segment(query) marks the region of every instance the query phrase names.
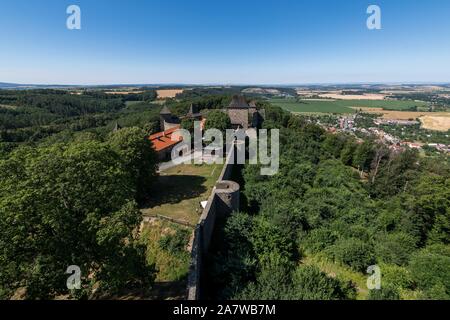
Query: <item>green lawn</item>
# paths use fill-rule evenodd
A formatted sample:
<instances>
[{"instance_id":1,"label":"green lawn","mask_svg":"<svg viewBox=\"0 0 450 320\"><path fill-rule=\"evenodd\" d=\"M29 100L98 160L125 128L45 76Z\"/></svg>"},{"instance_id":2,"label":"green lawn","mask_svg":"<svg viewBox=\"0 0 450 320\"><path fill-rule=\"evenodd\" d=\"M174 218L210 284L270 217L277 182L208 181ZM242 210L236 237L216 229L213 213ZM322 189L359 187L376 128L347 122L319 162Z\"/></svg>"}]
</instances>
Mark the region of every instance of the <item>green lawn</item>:
<instances>
[{"instance_id":1,"label":"green lawn","mask_svg":"<svg viewBox=\"0 0 450 320\"><path fill-rule=\"evenodd\" d=\"M356 111L352 108L382 108L388 110L407 110L415 106L420 107L426 106L426 102L406 101L380 100L319 100L309 100L283 99L278 98L269 100L273 105L278 106L290 112L309 113L353 113Z\"/></svg>"},{"instance_id":2,"label":"green lawn","mask_svg":"<svg viewBox=\"0 0 450 320\"><path fill-rule=\"evenodd\" d=\"M421 108L427 106L427 102L416 101L410 100L406 101L384 100L338 100L334 102L341 106L354 107L378 108L382 108L386 110L396 110L400 111L405 110L409 110L414 107Z\"/></svg>"},{"instance_id":3,"label":"green lawn","mask_svg":"<svg viewBox=\"0 0 450 320\"><path fill-rule=\"evenodd\" d=\"M200 202L207 200L221 172L223 165L214 164L210 165L205 164L201 165L182 165L171 168L161 173L157 183L153 189L154 191L147 208L142 210L144 215L153 215L157 214L169 217L178 220L184 221L194 225L197 223L202 212Z\"/></svg>"},{"instance_id":4,"label":"green lawn","mask_svg":"<svg viewBox=\"0 0 450 320\"><path fill-rule=\"evenodd\" d=\"M141 210L144 216L151 216L157 214L190 223L192 225L196 225L202 212L200 201L207 200L221 172L223 165L214 164L210 165L180 165L166 170L160 173L151 198L146 208ZM154 264L157 270L155 283L150 294L152 299L185 299L186 283L189 267L190 259L188 243L194 229L159 219L151 219L151 221L144 224L140 238L147 247L147 260L150 264ZM173 237L184 230L187 236L183 241L184 247L175 252L164 247L161 241L166 237Z\"/></svg>"}]
</instances>

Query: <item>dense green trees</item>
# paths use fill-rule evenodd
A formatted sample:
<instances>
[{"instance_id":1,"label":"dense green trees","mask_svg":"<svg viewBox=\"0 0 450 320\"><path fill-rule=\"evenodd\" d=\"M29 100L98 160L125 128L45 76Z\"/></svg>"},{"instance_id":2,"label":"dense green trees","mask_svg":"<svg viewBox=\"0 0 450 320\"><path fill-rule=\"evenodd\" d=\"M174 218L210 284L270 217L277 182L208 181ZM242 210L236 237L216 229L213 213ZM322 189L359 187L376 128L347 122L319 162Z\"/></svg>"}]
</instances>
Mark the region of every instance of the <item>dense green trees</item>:
<instances>
[{"instance_id":1,"label":"dense green trees","mask_svg":"<svg viewBox=\"0 0 450 320\"><path fill-rule=\"evenodd\" d=\"M112 293L124 288L136 285L148 287L153 279L153 268L145 263L145 248L138 243L136 229L142 219L136 203L137 190L141 190L154 175L154 164L148 154L148 146L140 129L129 129L114 134L108 142L104 143L87 138L68 144L55 144L51 146L37 148L21 147L14 151L5 159L0 161L0 248L0 293L3 298L15 293L18 288L25 288L27 298L48 298L61 294L67 294L66 281L68 275L64 273L69 265L77 265L81 268L83 289L86 295L91 295L94 283L97 288L97 294Z\"/></svg>"},{"instance_id":2,"label":"dense green trees","mask_svg":"<svg viewBox=\"0 0 450 320\"><path fill-rule=\"evenodd\" d=\"M205 130L212 129L216 129L220 130L224 132L226 129L230 129L231 127L231 123L229 117L226 113L217 110L213 110L208 113L207 118L205 125Z\"/></svg>"},{"instance_id":3,"label":"dense green trees","mask_svg":"<svg viewBox=\"0 0 450 320\"><path fill-rule=\"evenodd\" d=\"M248 205L225 221L219 244L209 262L213 291L218 298L262 299L355 299L355 284L321 269L321 265L310 265L309 256L316 256L350 272L364 274L369 265L379 264L382 274L382 289L369 292L369 299L397 299L402 298L449 299L450 241L450 169L448 159L429 158L411 150L395 154L373 141L362 141L350 135L330 134L302 117L294 116L264 102L259 102L266 110L265 128L280 128L280 172L272 177L261 176L258 166L246 165L243 171L242 197ZM76 297L89 296L95 286L98 294L109 294L132 286L149 287L154 277L154 268L145 261L145 249L136 238L140 216L137 206L151 189L155 174L155 157L145 136L159 129L159 106L146 103L153 95L135 97L140 103L123 103L131 98L92 92L78 96L59 91L38 90L27 92L0 92L0 109L0 276L0 297L7 297L24 291L27 298L46 298L69 293L65 285L68 275L64 273L69 265L80 265L83 277L83 294L77 293ZM231 97L224 95L205 96L194 91L189 99L168 102L175 113L185 114L193 101L202 109L222 109ZM208 115L207 128L230 128L228 116L219 110L211 110ZM160 245L167 250L180 250L182 235L164 238ZM111 132L116 122L125 129Z\"/></svg>"},{"instance_id":4,"label":"dense green trees","mask_svg":"<svg viewBox=\"0 0 450 320\"><path fill-rule=\"evenodd\" d=\"M134 184L135 193L134 197L140 201L144 200L148 195L151 189L152 183L154 180L156 168L156 155L148 139L145 131L139 128L133 127L135 128L125 128L111 134L109 140L110 144L120 157L125 166L125 170L129 173L133 186Z\"/></svg>"},{"instance_id":5,"label":"dense green trees","mask_svg":"<svg viewBox=\"0 0 450 320\"><path fill-rule=\"evenodd\" d=\"M181 128L187 130L192 133L193 133L194 129L194 122L195 120L190 118L186 118L181 121Z\"/></svg>"},{"instance_id":6,"label":"dense green trees","mask_svg":"<svg viewBox=\"0 0 450 320\"><path fill-rule=\"evenodd\" d=\"M88 130L98 132L105 137L113 128L116 122L125 127L138 126L145 129L148 134L159 131L159 114L160 106L148 103L156 93L152 90L137 94L121 95L115 95L107 94L102 91L86 91L76 95L64 90L36 90L10 91L0 90L0 146L10 142L15 146L26 143L30 144L39 143L43 140L48 139L55 141L68 142L74 133Z\"/></svg>"},{"instance_id":7,"label":"dense green trees","mask_svg":"<svg viewBox=\"0 0 450 320\"><path fill-rule=\"evenodd\" d=\"M448 246L438 245L434 245L421 250L413 254L411 259L409 268L413 279L417 285L424 293L425 298L436 299L449 299L450 293L450 250Z\"/></svg>"},{"instance_id":8,"label":"dense green trees","mask_svg":"<svg viewBox=\"0 0 450 320\"><path fill-rule=\"evenodd\" d=\"M369 140L361 141L349 135L330 134L296 116L287 116L275 108L269 108L265 126L269 128L280 127L280 170L274 177L261 176L257 166L248 165L243 169L244 191L248 213L232 214L225 226L226 243L219 248L215 266L216 276L226 280L219 287L219 297L270 299L340 299L355 298L355 284L349 284L347 280L331 278L316 268L302 265L304 259L310 256L319 257L337 266L349 269L356 273L365 274L368 267L375 264L380 265L382 289L369 291L368 299L401 299L405 298L450 299L449 278L450 263L448 254L450 237L449 210L450 206L449 165L445 159L428 159L411 150L393 154L383 146ZM241 236L237 228L245 230ZM234 257L229 263L225 257Z\"/></svg>"}]
</instances>

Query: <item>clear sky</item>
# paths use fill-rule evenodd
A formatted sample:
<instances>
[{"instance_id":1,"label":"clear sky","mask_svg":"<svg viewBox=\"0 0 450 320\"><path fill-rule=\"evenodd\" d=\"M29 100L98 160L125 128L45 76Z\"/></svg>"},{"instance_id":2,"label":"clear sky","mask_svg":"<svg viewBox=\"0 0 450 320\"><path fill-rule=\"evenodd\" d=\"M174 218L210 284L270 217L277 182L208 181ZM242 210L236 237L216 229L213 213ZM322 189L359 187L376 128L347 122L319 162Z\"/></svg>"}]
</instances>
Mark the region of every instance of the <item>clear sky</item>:
<instances>
[{"instance_id":1,"label":"clear sky","mask_svg":"<svg viewBox=\"0 0 450 320\"><path fill-rule=\"evenodd\" d=\"M176 83L197 84L278 84L372 82L450 82L450 1L445 0L267 0L120 0L2 0L0 7L0 82L52 84ZM382 11L382 30L367 30L367 7L371 4L378 4ZM81 30L68 30L66 9L71 3L81 7Z\"/></svg>"}]
</instances>

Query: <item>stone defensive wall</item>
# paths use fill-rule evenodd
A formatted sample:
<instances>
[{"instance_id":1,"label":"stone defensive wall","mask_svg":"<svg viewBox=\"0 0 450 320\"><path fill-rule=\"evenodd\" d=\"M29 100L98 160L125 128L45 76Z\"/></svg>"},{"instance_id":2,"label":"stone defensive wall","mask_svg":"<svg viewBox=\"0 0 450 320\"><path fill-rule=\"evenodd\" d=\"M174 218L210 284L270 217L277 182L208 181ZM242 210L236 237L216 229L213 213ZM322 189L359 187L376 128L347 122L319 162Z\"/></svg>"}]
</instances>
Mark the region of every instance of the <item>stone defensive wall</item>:
<instances>
[{"instance_id":1,"label":"stone defensive wall","mask_svg":"<svg viewBox=\"0 0 450 320\"><path fill-rule=\"evenodd\" d=\"M218 217L227 215L234 211L239 210L239 193L240 187L238 183L230 180L233 169L236 151L236 146L234 146L229 153L226 158L223 169L202 213L198 223L195 228L191 254L191 259L188 277L187 296L187 300L197 300L202 299L202 277L204 269L204 261L209 249L215 224Z\"/></svg>"}]
</instances>

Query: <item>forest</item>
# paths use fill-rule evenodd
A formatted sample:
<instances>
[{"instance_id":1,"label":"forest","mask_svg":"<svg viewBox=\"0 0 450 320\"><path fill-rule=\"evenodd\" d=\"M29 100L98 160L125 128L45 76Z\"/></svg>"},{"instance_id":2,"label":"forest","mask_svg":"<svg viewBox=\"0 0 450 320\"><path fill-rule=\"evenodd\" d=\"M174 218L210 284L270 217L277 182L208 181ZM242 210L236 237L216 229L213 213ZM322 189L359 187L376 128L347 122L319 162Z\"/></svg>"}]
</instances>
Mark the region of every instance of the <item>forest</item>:
<instances>
[{"instance_id":1,"label":"forest","mask_svg":"<svg viewBox=\"0 0 450 320\"><path fill-rule=\"evenodd\" d=\"M72 298L78 299L110 297L126 290L149 290L155 275L154 266L146 261L146 246L135 232L141 222L140 204L147 197L156 176L156 157L147 138L148 134L159 129L159 106L150 104L156 96L145 92L134 99L139 98L134 105L126 106L129 97L108 96L99 92L87 92L81 95L75 95L59 90L32 90L28 91L0 91L1 102L0 199L0 298L33 299ZM80 266L83 285L80 290L69 291L66 286L66 268L72 265ZM120 123L123 129L113 133L114 123Z\"/></svg>"},{"instance_id":2,"label":"forest","mask_svg":"<svg viewBox=\"0 0 450 320\"><path fill-rule=\"evenodd\" d=\"M223 223L221 243L210 259L211 298L230 299L450 299L450 166L442 157L427 157L411 150L396 154L370 139L361 142L351 135L327 133L309 118L293 115L260 99L258 105L265 108L264 128L280 128L280 172L273 177L261 176L258 165L245 165L241 175L241 211L234 213ZM145 259L146 242L137 233L141 218L139 207L152 190L156 175L156 160L146 136L159 130L160 104L154 102L155 96L151 91L131 97L88 91L78 96L61 90L2 91L0 97L0 298L46 299L61 298L86 299L108 298L133 289L144 293L152 287L156 268ZM228 94L207 92L194 97L170 99L165 102L176 115L184 115L193 102L201 109L221 109L232 99ZM65 269L71 265L80 265L83 274L82 290L67 291ZM381 290L365 290L366 269L377 264L381 270ZM122 130L112 131L116 122Z\"/></svg>"},{"instance_id":3,"label":"forest","mask_svg":"<svg viewBox=\"0 0 450 320\"><path fill-rule=\"evenodd\" d=\"M55 298L86 299L110 298L131 292L139 296L146 296L151 289L156 273L155 266L149 263L146 254L148 243L137 232L142 219L140 208L152 191L156 175L156 159L147 136L160 130L159 113L162 107L153 90L144 90L140 93L109 95L100 90L87 90L77 94L64 90L41 89L37 90L0 90L0 231L0 298L31 299L51 299ZM201 109L215 109L223 107L230 102L231 96L208 96L189 99L165 101L174 113L180 116L185 114L194 102ZM77 264L81 269L82 289L69 291L66 286L66 267ZM121 130L115 131L116 123Z\"/></svg>"},{"instance_id":4,"label":"forest","mask_svg":"<svg viewBox=\"0 0 450 320\"><path fill-rule=\"evenodd\" d=\"M209 276L215 297L221 299L284 299L288 300L333 299L450 299L450 167L444 159L422 157L412 149L401 153L392 153L384 146L369 140L360 143L354 137L342 134L330 134L299 116L292 116L276 108L266 106L267 118L265 124L266 128L281 127L281 147L280 172L273 177L261 176L257 167L248 165L243 169L244 205L241 211L233 214L223 225L222 242L211 259ZM366 290L367 267L378 264L381 271L381 290ZM359 283L353 279L363 279Z\"/></svg>"}]
</instances>

